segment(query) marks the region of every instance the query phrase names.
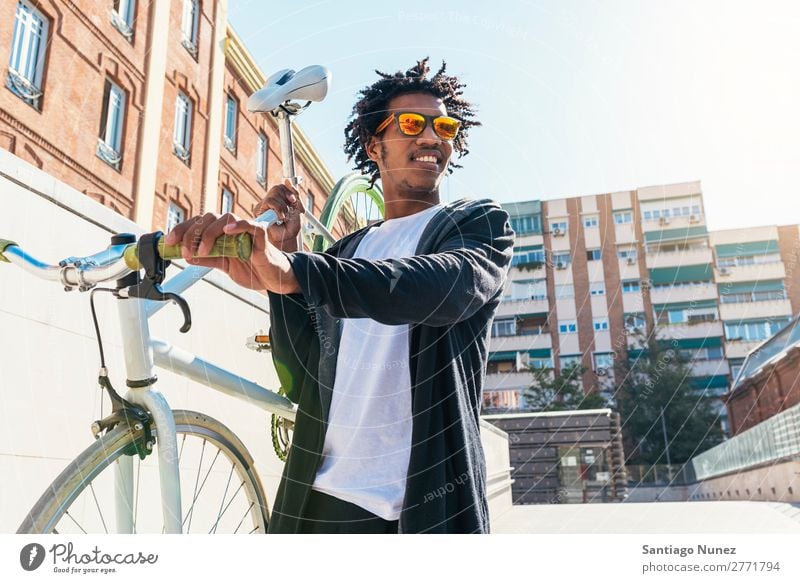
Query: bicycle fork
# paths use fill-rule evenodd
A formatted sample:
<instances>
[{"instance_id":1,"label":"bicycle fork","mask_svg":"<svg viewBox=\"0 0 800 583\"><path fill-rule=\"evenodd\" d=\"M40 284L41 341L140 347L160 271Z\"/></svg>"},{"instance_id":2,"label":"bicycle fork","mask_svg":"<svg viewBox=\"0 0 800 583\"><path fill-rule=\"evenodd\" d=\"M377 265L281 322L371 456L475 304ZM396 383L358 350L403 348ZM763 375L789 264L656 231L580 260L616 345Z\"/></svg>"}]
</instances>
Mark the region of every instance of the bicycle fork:
<instances>
[{"instance_id":1,"label":"bicycle fork","mask_svg":"<svg viewBox=\"0 0 800 583\"><path fill-rule=\"evenodd\" d=\"M158 461L164 532L168 534L178 534L182 533L181 500L176 429L173 413L163 395L152 387L156 380L154 369L153 354L145 301L137 298L118 299L118 307L126 368L128 390L124 398L150 411L157 430L158 450ZM123 456L118 461L114 472L117 528L120 534L130 534L134 533L133 478L133 456Z\"/></svg>"}]
</instances>

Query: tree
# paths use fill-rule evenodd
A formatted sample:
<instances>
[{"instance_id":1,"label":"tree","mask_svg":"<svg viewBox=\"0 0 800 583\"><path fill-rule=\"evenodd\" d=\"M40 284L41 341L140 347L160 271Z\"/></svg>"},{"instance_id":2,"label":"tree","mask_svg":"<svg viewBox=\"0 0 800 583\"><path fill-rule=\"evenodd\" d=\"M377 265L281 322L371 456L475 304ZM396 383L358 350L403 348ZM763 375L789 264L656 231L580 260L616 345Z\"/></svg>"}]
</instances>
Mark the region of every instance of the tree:
<instances>
[{"instance_id":1,"label":"tree","mask_svg":"<svg viewBox=\"0 0 800 583\"><path fill-rule=\"evenodd\" d=\"M615 363L615 376L618 385L615 393L616 407L620 414L627 463L647 465L667 463L664 432L668 443L670 464L682 464L701 452L723 442L723 436L712 402L691 384L691 363L681 353L676 340L656 337L655 333L645 336L641 331L633 334L635 345L642 347L637 355Z\"/></svg>"},{"instance_id":2,"label":"tree","mask_svg":"<svg viewBox=\"0 0 800 583\"><path fill-rule=\"evenodd\" d=\"M607 400L601 395L594 392L585 395L582 388L581 379L586 370L582 365L574 364L562 370L560 374L555 374L555 370L551 368L532 369L534 376L534 381L523 392L525 403L525 409L529 411L557 411L602 408L607 406Z\"/></svg>"}]
</instances>

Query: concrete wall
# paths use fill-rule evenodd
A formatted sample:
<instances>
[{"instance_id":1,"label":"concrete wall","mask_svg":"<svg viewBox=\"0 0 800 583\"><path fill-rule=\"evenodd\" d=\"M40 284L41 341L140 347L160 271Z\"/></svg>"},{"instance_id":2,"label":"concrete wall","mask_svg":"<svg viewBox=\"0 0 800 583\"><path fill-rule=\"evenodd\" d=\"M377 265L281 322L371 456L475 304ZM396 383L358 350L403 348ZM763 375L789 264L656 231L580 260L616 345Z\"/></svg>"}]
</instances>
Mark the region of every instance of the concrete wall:
<instances>
[{"instance_id":1,"label":"concrete wall","mask_svg":"<svg viewBox=\"0 0 800 583\"><path fill-rule=\"evenodd\" d=\"M499 519L512 508L512 493L511 486L513 481L510 477L510 460L508 438L508 434L481 418L480 425L481 438L486 458L487 472L487 495L489 504L490 532Z\"/></svg>"}]
</instances>

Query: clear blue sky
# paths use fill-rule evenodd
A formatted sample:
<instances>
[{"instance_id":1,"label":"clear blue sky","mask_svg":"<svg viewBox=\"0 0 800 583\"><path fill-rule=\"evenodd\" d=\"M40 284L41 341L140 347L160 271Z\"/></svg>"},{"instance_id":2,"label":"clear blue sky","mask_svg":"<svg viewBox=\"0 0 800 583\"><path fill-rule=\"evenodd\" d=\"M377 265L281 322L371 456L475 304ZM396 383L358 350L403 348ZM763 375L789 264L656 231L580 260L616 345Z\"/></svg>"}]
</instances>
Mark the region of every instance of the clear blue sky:
<instances>
[{"instance_id":1,"label":"clear blue sky","mask_svg":"<svg viewBox=\"0 0 800 583\"><path fill-rule=\"evenodd\" d=\"M376 80L375 68L390 72L407 69L423 56L430 56L434 68L446 59L449 73L459 75L468 85L464 96L476 103L483 126L470 131L470 154L459 161L465 167L446 180L441 192L445 201L465 196L490 197L500 201L547 199L625 190L641 186L701 179L710 229L800 222L800 33L800 3L792 0L755 2L688 0L661 2L638 0L595 1L390 2L318 1L282 4L260 0L229 0L229 20L265 73L323 63L333 71L333 83L328 98L302 114L298 120L337 179L351 170L342 151L343 129L359 89Z\"/></svg>"}]
</instances>

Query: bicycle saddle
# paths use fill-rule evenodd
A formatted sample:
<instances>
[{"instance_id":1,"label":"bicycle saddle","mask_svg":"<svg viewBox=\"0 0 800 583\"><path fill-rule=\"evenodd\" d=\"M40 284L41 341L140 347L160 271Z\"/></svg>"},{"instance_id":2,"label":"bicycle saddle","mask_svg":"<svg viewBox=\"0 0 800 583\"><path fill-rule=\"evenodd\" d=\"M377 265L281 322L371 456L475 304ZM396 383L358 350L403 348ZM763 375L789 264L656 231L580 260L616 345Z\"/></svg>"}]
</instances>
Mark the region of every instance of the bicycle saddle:
<instances>
[{"instance_id":1,"label":"bicycle saddle","mask_svg":"<svg viewBox=\"0 0 800 583\"><path fill-rule=\"evenodd\" d=\"M296 72L291 69L283 69L273 74L267 79L264 87L251 95L247 100L247 109L252 112L271 112L288 100L313 101L322 101L326 96L331 73L326 67L319 65L311 65Z\"/></svg>"}]
</instances>

